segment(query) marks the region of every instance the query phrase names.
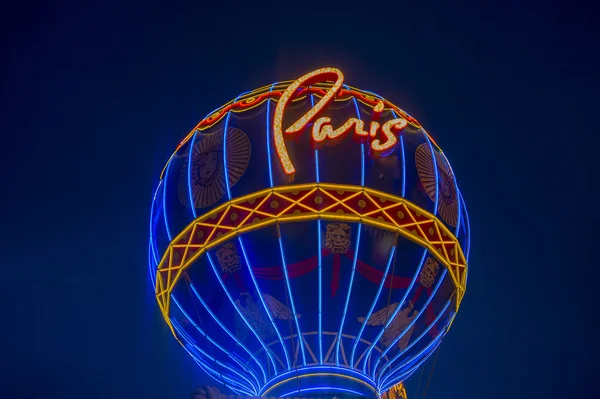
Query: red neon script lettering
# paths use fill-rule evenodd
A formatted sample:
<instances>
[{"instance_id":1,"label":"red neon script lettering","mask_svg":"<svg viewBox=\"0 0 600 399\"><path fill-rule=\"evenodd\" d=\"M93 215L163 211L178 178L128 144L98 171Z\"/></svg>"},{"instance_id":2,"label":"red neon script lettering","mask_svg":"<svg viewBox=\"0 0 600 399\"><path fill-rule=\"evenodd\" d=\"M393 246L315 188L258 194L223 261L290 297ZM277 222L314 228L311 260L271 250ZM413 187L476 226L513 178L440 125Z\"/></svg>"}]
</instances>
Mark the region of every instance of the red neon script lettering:
<instances>
[{"instance_id":1,"label":"red neon script lettering","mask_svg":"<svg viewBox=\"0 0 600 399\"><path fill-rule=\"evenodd\" d=\"M275 149L285 173L294 176L295 168L289 156L284 139L284 134L294 134L300 132L317 117L320 112L324 110L340 91L343 83L343 74L337 68L322 68L304 75L290 85L283 93L276 107L273 122L273 129ZM338 128L333 130L330 117L321 117L314 121L311 137L313 144L318 148L329 141L334 144L345 137L352 130L360 142L370 141L370 148L375 156L386 156L398 142L397 136L407 125L407 121L401 117L385 122L382 127L377 121L371 122L368 132L364 130L364 122L356 118L351 118ZM331 81L335 82L331 88L319 102L310 110L284 131L282 126L284 112L288 103L301 86L308 86L316 82ZM378 117L383 110L384 105L381 100L374 108L374 116ZM381 126L383 140L375 138Z\"/></svg>"}]
</instances>

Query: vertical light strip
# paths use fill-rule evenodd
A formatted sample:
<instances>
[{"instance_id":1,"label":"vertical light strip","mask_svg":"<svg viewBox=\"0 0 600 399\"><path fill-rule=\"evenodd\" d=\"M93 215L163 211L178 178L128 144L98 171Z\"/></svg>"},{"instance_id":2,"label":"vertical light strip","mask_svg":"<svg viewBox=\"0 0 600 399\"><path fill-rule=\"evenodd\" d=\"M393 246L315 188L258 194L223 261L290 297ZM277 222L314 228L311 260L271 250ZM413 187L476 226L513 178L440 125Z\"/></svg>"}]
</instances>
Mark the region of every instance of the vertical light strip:
<instances>
[{"instance_id":1,"label":"vertical light strip","mask_svg":"<svg viewBox=\"0 0 600 399\"><path fill-rule=\"evenodd\" d=\"M238 315L244 322L247 327L254 335L264 349L266 354L269 358L271 362L276 376L277 372L277 367L273 358L271 351L267 347L262 339L251 325L235 303L234 299L229 292L216 267L209 252L207 252L206 255L209 262L223 290L230 301L231 304L235 309Z\"/></svg>"},{"instance_id":2,"label":"vertical light strip","mask_svg":"<svg viewBox=\"0 0 600 399\"><path fill-rule=\"evenodd\" d=\"M153 198L151 205L149 233L149 240L150 252L149 256L150 266L149 264L151 278L154 290L156 289L155 282L155 268L159 264L158 253L158 249L153 235L154 229L154 218L155 216L154 211L154 207L159 190L162 183L162 179L157 186ZM152 263L152 259L154 262Z\"/></svg>"},{"instance_id":3,"label":"vertical light strip","mask_svg":"<svg viewBox=\"0 0 600 399\"><path fill-rule=\"evenodd\" d=\"M320 181L319 159L319 154L318 149L314 150L316 169L315 167L316 182L319 183ZM309 96L311 103L311 107L314 108L314 95L311 93Z\"/></svg>"},{"instance_id":4,"label":"vertical light strip","mask_svg":"<svg viewBox=\"0 0 600 399\"><path fill-rule=\"evenodd\" d=\"M370 308L367 315L365 316L364 321L355 340L351 354L350 359L350 368L354 368L354 363L355 353L361 337L363 332L372 313L379 299L382 290L384 285L396 250L396 246L393 246L391 250L385 270L381 281L379 285L378 290Z\"/></svg>"},{"instance_id":5,"label":"vertical light strip","mask_svg":"<svg viewBox=\"0 0 600 399\"><path fill-rule=\"evenodd\" d=\"M423 332L416 338L405 348L399 351L393 358L389 360L381 367L382 373L399 358L408 351L427 334L436 325L439 320L445 313L452 301L450 299L436 317L433 322L429 324ZM397 371L399 371L397 367L386 373L391 375ZM382 375L381 379L384 380L387 378ZM397 341L396 342L389 346L395 345ZM405 331L411 328L409 327Z\"/></svg>"},{"instance_id":6,"label":"vertical light strip","mask_svg":"<svg viewBox=\"0 0 600 399\"><path fill-rule=\"evenodd\" d=\"M239 243L246 263L248 267L249 273L256 289L257 290L257 294L266 313L277 335L282 347L286 360L288 370L291 370L291 365L290 360L287 349L283 341L283 339L267 306L265 302L257 281L252 270L243 242L241 237L238 237Z\"/></svg>"},{"instance_id":7,"label":"vertical light strip","mask_svg":"<svg viewBox=\"0 0 600 399\"><path fill-rule=\"evenodd\" d=\"M464 200L461 193L459 193L460 195L460 199L464 208L464 215L466 224L465 225L466 229L465 230L465 237L466 241L465 250L465 259L468 264L468 262L470 254L470 242L471 238L470 233L470 224L468 214ZM465 271L465 286L468 282L468 269L469 271L468 267Z\"/></svg>"},{"instance_id":8,"label":"vertical light strip","mask_svg":"<svg viewBox=\"0 0 600 399\"><path fill-rule=\"evenodd\" d=\"M225 333L237 343L241 348L245 350L248 354L257 364L263 375L263 381L266 382L266 374L264 369L262 365L251 351L233 334L232 334L218 318L206 303L198 292L193 284L189 284L192 290L205 309L210 315L217 324L222 328Z\"/></svg>"},{"instance_id":9,"label":"vertical light strip","mask_svg":"<svg viewBox=\"0 0 600 399\"><path fill-rule=\"evenodd\" d=\"M363 362L363 373L367 374L366 373L366 369L369 358L375 346L381 337L385 332L400 310L405 301L412 289L420 273L421 269L423 265L428 251L425 249L421 258L419 266L416 271L411 282L404 295L389 319L386 322L384 326L366 351Z\"/></svg>"},{"instance_id":10,"label":"vertical light strip","mask_svg":"<svg viewBox=\"0 0 600 399\"><path fill-rule=\"evenodd\" d=\"M228 130L231 113L232 112L228 110L224 125L223 140L223 161L225 181L227 195L229 200L232 199L228 173L227 158L227 140ZM234 103L236 103L240 97L251 92L248 91L241 94L235 98Z\"/></svg>"},{"instance_id":11,"label":"vertical light strip","mask_svg":"<svg viewBox=\"0 0 600 399\"><path fill-rule=\"evenodd\" d=\"M457 237L458 237L461 225L462 213L461 198L456 177L448 159L447 159L443 153L441 154L443 155L445 159L451 172L453 177L455 190L456 194L457 207L458 211L457 223L454 234L456 238Z\"/></svg>"},{"instance_id":12,"label":"vertical light strip","mask_svg":"<svg viewBox=\"0 0 600 399\"><path fill-rule=\"evenodd\" d=\"M470 226L470 222L467 209L466 208L466 203L464 202L464 198L462 197L462 193L459 192L461 201L462 201L462 205L464 208L464 213L466 224L465 235L467 240L466 245L465 251L465 255L467 262L470 255L470 244L471 236L470 234L471 230Z\"/></svg>"},{"instance_id":13,"label":"vertical light strip","mask_svg":"<svg viewBox=\"0 0 600 399\"><path fill-rule=\"evenodd\" d=\"M162 203L163 210L163 214L165 225L166 230L169 241L171 241L172 237L169 226L166 205L167 179L168 181L170 166L175 154L173 154L169 160L165 174L163 180L164 181L163 186L163 205Z\"/></svg>"},{"instance_id":14,"label":"vertical light strip","mask_svg":"<svg viewBox=\"0 0 600 399\"><path fill-rule=\"evenodd\" d=\"M273 319L271 314L267 307L254 275L250 266L241 237L240 236L239 241L247 264L250 270L250 273L260 298L260 299L275 330L282 346L286 360L288 370L291 370L291 364L289 355L286 346L275 322ZM272 188L274 185L272 168L271 145L271 104L272 100L268 98L267 103L266 128L266 141L268 164L270 187ZM269 90L270 93L277 84L278 83L274 83Z\"/></svg>"},{"instance_id":15,"label":"vertical light strip","mask_svg":"<svg viewBox=\"0 0 600 399\"><path fill-rule=\"evenodd\" d=\"M149 248L148 258L149 263L148 267L149 269L149 273L152 285L153 291L154 292L156 292L156 286L154 270L156 266L156 264L153 260L152 248L151 247L152 243L150 239Z\"/></svg>"},{"instance_id":16,"label":"vertical light strip","mask_svg":"<svg viewBox=\"0 0 600 399\"><path fill-rule=\"evenodd\" d=\"M220 345L215 341L204 331L197 324L187 313L179 303L176 298L172 294L171 298L181 312L196 329L199 333L203 336L212 344L216 347L231 359L240 366L243 371L247 371L247 366L244 365ZM207 354L206 355L207 358L212 358L213 362L214 362L231 371L235 374L240 376L243 380L247 381L250 385L254 387L254 384L241 372L237 370L230 365L227 365L217 360L213 350L213 355L212 357ZM255 383L259 384L258 378ZM255 374L249 373L253 376ZM200 348L197 349L201 350Z\"/></svg>"},{"instance_id":17,"label":"vertical light strip","mask_svg":"<svg viewBox=\"0 0 600 399\"><path fill-rule=\"evenodd\" d=\"M435 174L435 195L434 208L432 213L436 216L438 211L439 191L439 178L436 158L428 133L422 127L423 135L425 139L428 144L432 158L433 163L433 167Z\"/></svg>"},{"instance_id":18,"label":"vertical light strip","mask_svg":"<svg viewBox=\"0 0 600 399\"><path fill-rule=\"evenodd\" d=\"M400 150L402 161L402 180L401 197L405 198L406 176L406 172L405 153L403 139L403 134L399 135L400 146ZM397 118L397 114L392 109L391 112L395 120Z\"/></svg>"},{"instance_id":19,"label":"vertical light strip","mask_svg":"<svg viewBox=\"0 0 600 399\"><path fill-rule=\"evenodd\" d=\"M317 223L318 255L317 253L318 259L318 335L319 357L319 364L323 365L323 356L322 333L322 310L323 312L322 301L323 292L322 287L322 231L321 220L318 218ZM317 149L314 150L315 158L316 181L318 185L320 181L319 153ZM314 107L314 95L310 93L311 107Z\"/></svg>"},{"instance_id":20,"label":"vertical light strip","mask_svg":"<svg viewBox=\"0 0 600 399\"><path fill-rule=\"evenodd\" d=\"M192 137L189 149L188 160L187 180L189 200L190 202L190 207L192 211L193 217L195 220L197 217L195 203L191 186L191 174L193 163L192 165L193 157L193 151L195 143L196 136L198 132L197 129Z\"/></svg>"},{"instance_id":21,"label":"vertical light strip","mask_svg":"<svg viewBox=\"0 0 600 399\"><path fill-rule=\"evenodd\" d=\"M194 219L198 218L197 217L194 198L193 197L193 193L191 187L191 174L193 155L193 150L197 134L200 133L200 130L196 129L193 134L190 146L188 157L188 171L187 176L188 190L190 205ZM204 120L215 113L219 108L217 108L210 113L206 115L203 119Z\"/></svg>"},{"instance_id":22,"label":"vertical light strip","mask_svg":"<svg viewBox=\"0 0 600 399\"><path fill-rule=\"evenodd\" d=\"M338 335L338 339L336 343L336 366L339 366L340 346L342 338L343 338L342 333L349 304L352 291L352 287L355 274L358 257L359 247L361 238L362 224L358 224L358 230L356 243L355 247L354 256L350 278L349 286L347 294L339 330ZM352 369L352 363L348 366Z\"/></svg>"},{"instance_id":23,"label":"vertical light strip","mask_svg":"<svg viewBox=\"0 0 600 399\"><path fill-rule=\"evenodd\" d=\"M271 146L271 114L270 109L272 100L268 98L267 103L267 113L266 132L267 138L266 142L267 148L268 166L270 182L270 186L272 187L274 186L272 169ZM271 92L277 83L274 83L270 88L269 92Z\"/></svg>"},{"instance_id":24,"label":"vertical light strip","mask_svg":"<svg viewBox=\"0 0 600 399\"><path fill-rule=\"evenodd\" d=\"M343 338L343 329L352 291L353 282L355 275L362 230L362 224L358 224L358 230L350 279L348 291L338 333L336 344L336 353L335 357L337 366L339 366L339 362L341 341ZM365 181L365 146L363 142L360 147L361 151L361 186L364 187ZM357 101L355 97L352 97L356 113L356 117L360 120L361 116ZM345 89L349 90L349 86L344 85ZM350 363L348 367L352 368L352 363Z\"/></svg>"},{"instance_id":25,"label":"vertical light strip","mask_svg":"<svg viewBox=\"0 0 600 399\"><path fill-rule=\"evenodd\" d=\"M280 233L278 237L284 275L291 307L297 330L299 344L302 356L303 366L306 366L306 362L305 351L303 340L303 336L301 332L299 324L296 310L294 300L291 289L284 252L282 240ZM290 338L293 340L293 337Z\"/></svg>"},{"instance_id":26,"label":"vertical light strip","mask_svg":"<svg viewBox=\"0 0 600 399\"><path fill-rule=\"evenodd\" d=\"M381 353L374 365L371 372L375 380L376 371L378 366L381 361L385 356L396 344L415 324L425 312L430 303L435 296L445 277L447 273L447 269L444 268L444 270L431 294L428 297L425 304L421 307L421 311L417 315L402 332L399 336L395 338L393 342L383 351Z\"/></svg>"},{"instance_id":27,"label":"vertical light strip","mask_svg":"<svg viewBox=\"0 0 600 399\"><path fill-rule=\"evenodd\" d=\"M360 147L361 147L361 186L363 186L364 188L365 182L365 145L363 142ZM353 95L352 99L355 107L357 119L361 120L361 115L356 98ZM343 85L345 89L350 90L350 89L347 85Z\"/></svg>"}]
</instances>

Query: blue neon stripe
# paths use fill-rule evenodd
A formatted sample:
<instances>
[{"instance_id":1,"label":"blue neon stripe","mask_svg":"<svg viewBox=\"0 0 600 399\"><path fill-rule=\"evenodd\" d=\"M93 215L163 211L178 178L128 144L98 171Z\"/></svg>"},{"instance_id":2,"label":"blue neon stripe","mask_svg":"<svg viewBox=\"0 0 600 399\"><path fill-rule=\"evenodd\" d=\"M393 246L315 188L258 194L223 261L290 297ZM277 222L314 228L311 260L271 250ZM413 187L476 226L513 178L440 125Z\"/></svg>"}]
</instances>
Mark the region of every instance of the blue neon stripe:
<instances>
[{"instance_id":1,"label":"blue neon stripe","mask_svg":"<svg viewBox=\"0 0 600 399\"><path fill-rule=\"evenodd\" d=\"M267 102L266 129L266 141L268 164L270 188L274 187L273 175L271 151L271 102L270 98ZM258 288L258 285L252 272L251 273L252 277L264 307L277 334L283 349L288 369L291 369L291 364L288 352L281 335L264 301L264 299ZM247 263L250 269L243 245L240 241ZM271 92L277 83L274 83L268 91ZM281 252L282 257L283 259L283 252Z\"/></svg>"},{"instance_id":2,"label":"blue neon stripe","mask_svg":"<svg viewBox=\"0 0 600 399\"><path fill-rule=\"evenodd\" d=\"M238 359L231 355L231 353L225 349L213 339L201 328L197 324L187 313L172 294L171 298L181 312L196 329L199 333L207 339L210 343L216 347L225 354L236 363L240 366L243 371L247 371L248 367L240 362ZM244 380L254 387L254 383L247 378L243 373L237 370L230 365L223 364L217 360L213 351L212 361L230 370ZM253 373L249 373L256 379L256 383L260 385L258 378ZM186 330L181 329L182 333ZM199 347L198 350L203 352ZM212 357L207 355L209 359ZM191 339L190 342L192 344Z\"/></svg>"},{"instance_id":3,"label":"blue neon stripe","mask_svg":"<svg viewBox=\"0 0 600 399\"><path fill-rule=\"evenodd\" d=\"M345 388L337 387L333 387L324 386L320 387L314 387L301 389L297 389L279 396L280 397L286 397L297 393L304 392L332 391L344 392L363 397L364 395L360 392L356 391Z\"/></svg>"},{"instance_id":4,"label":"blue neon stripe","mask_svg":"<svg viewBox=\"0 0 600 399\"><path fill-rule=\"evenodd\" d=\"M419 341L436 325L439 320L445 313L451 303L450 299L439 313L431 324L429 324L425 330L405 348L397 354L390 360L385 363L382 367L382 372L386 369L401 356L407 352ZM389 346L395 345L396 341L395 343ZM411 328L409 327L405 331Z\"/></svg>"},{"instance_id":5,"label":"blue neon stripe","mask_svg":"<svg viewBox=\"0 0 600 399\"><path fill-rule=\"evenodd\" d=\"M231 116L231 111L228 111L226 117L224 126L223 139L223 161L225 181L227 195L229 200L233 199L232 198L229 180L227 162L227 139L230 116ZM249 92L248 91L241 94L235 98L234 103L238 101L238 99Z\"/></svg>"},{"instance_id":6,"label":"blue neon stripe","mask_svg":"<svg viewBox=\"0 0 600 399\"><path fill-rule=\"evenodd\" d=\"M444 335L445 335L445 331L443 328L438 335L423 349L418 353L397 367L405 367L411 363L416 359L418 359L427 352L432 353L437 347L441 342ZM428 356L423 357L425 358L421 358L417 365L416 365L410 370L394 378L393 373L389 373L385 379L381 380L378 386L381 386L391 379L393 378L393 383L387 385L388 389L398 383L398 379L402 379L407 374L417 368L423 363L427 360ZM430 351L431 347L435 345L436 347ZM396 368L396 372L397 370L400 368Z\"/></svg>"},{"instance_id":7,"label":"blue neon stripe","mask_svg":"<svg viewBox=\"0 0 600 399\"><path fill-rule=\"evenodd\" d=\"M265 352L271 361L276 375L277 371L277 368L271 352L269 351L264 342L260 337L256 331L247 320L236 305L234 300L229 291L225 285L215 265L209 252L207 252L206 255L213 270L223 290L240 317L244 322L248 328L254 335L257 339L265 351Z\"/></svg>"},{"instance_id":8,"label":"blue neon stripe","mask_svg":"<svg viewBox=\"0 0 600 399\"><path fill-rule=\"evenodd\" d=\"M438 173L437 162L433 148L430 140L428 135L422 127L423 135L427 142L430 149L431 154L433 162L433 165L435 173L435 195L434 208L432 213L436 216L438 211L439 191L439 178Z\"/></svg>"},{"instance_id":9,"label":"blue neon stripe","mask_svg":"<svg viewBox=\"0 0 600 399\"><path fill-rule=\"evenodd\" d=\"M246 391L249 387L241 382L216 370L212 368L205 362L199 357L203 353L198 346L188 343L185 345L191 346L191 348L184 345L184 349L201 368L210 376L219 382L227 384L228 383L233 386L228 386L233 389L235 385L238 389L242 389L247 392L251 392L250 390ZM252 391L256 393L256 388L252 386ZM195 353L195 351L200 352L200 355Z\"/></svg>"},{"instance_id":10,"label":"blue neon stripe","mask_svg":"<svg viewBox=\"0 0 600 399\"><path fill-rule=\"evenodd\" d=\"M150 277L152 285L154 292L156 292L156 288L154 270L156 264L153 261L153 257L152 253L151 242L149 244L149 249L148 257L149 265L148 265Z\"/></svg>"},{"instance_id":11,"label":"blue neon stripe","mask_svg":"<svg viewBox=\"0 0 600 399\"><path fill-rule=\"evenodd\" d=\"M384 386L388 389L404 380L425 363L429 357L440 345L445 334L444 332L441 332L425 348L402 364L402 367L407 370L398 374L388 374L385 380L380 382L378 385L380 388Z\"/></svg>"},{"instance_id":12,"label":"blue neon stripe","mask_svg":"<svg viewBox=\"0 0 600 399\"><path fill-rule=\"evenodd\" d=\"M361 145L361 186L365 186L365 145L363 142ZM358 119L361 119L361 115L360 110L358 106L358 103L355 97L352 97L353 102L355 107L356 113ZM349 87L346 85L343 86L349 91Z\"/></svg>"},{"instance_id":13,"label":"blue neon stripe","mask_svg":"<svg viewBox=\"0 0 600 399\"><path fill-rule=\"evenodd\" d=\"M355 353L361 337L364 330L367 324L367 322L371 316L374 309L378 301L385 282L396 250L396 245L391 250L387 264L382 279L375 297L369 310L367 315L365 316L365 320L361 327L357 336L351 353L350 362L349 366L352 368L354 367L354 363Z\"/></svg>"},{"instance_id":14,"label":"blue neon stripe","mask_svg":"<svg viewBox=\"0 0 600 399\"><path fill-rule=\"evenodd\" d=\"M421 270L427 254L427 249L425 249L421 258L419 266L416 271L414 275L410 285L407 289L402 299L399 303L391 317L390 317L373 342L368 348L364 357L363 364L363 371L366 375L366 369L369 358L376 344L385 332L400 310L405 301L412 289Z\"/></svg>"},{"instance_id":15,"label":"blue neon stripe","mask_svg":"<svg viewBox=\"0 0 600 399\"><path fill-rule=\"evenodd\" d=\"M238 239L246 264L248 267L249 273L256 289L258 295L268 317L277 335L282 347L286 360L288 370L291 369L290 361L287 349L283 341L283 339L269 310L264 300L263 296L253 272L242 240L242 237L238 237Z\"/></svg>"},{"instance_id":16,"label":"blue neon stripe","mask_svg":"<svg viewBox=\"0 0 600 399\"><path fill-rule=\"evenodd\" d=\"M203 362L204 366L211 370L220 377L224 377L222 373L218 372L207 365L205 361L200 357L204 357L210 360L212 358L209 355L195 344L193 339L189 336L176 320L171 319L172 325L179 335L186 343L188 345L196 351L198 351L201 356L196 356L190 352L190 348L189 348L184 345L184 349L195 359ZM216 364L226 369L238 373L229 366L219 361L213 356L212 359ZM241 374L238 375L248 382L253 391L257 392L257 387L246 377ZM241 381L237 381L231 380L242 387L248 388Z\"/></svg>"},{"instance_id":17,"label":"blue neon stripe","mask_svg":"<svg viewBox=\"0 0 600 399\"><path fill-rule=\"evenodd\" d=\"M240 390L249 394L252 394L253 392L249 390L247 386L242 384L235 380L226 376L219 372L218 372L202 362L197 355L195 355L191 349L184 346L184 350L188 353L200 368L208 375L217 381L224 384L224 385L233 390ZM199 348L196 345L194 348L195 349Z\"/></svg>"},{"instance_id":18,"label":"blue neon stripe","mask_svg":"<svg viewBox=\"0 0 600 399\"><path fill-rule=\"evenodd\" d=\"M315 159L315 163L316 167L315 170L316 178L316 182L319 183L320 181L319 159L319 155L318 150L315 149L314 151ZM311 94L309 96L311 103L311 107L314 107L314 96L315 95Z\"/></svg>"},{"instance_id":19,"label":"blue neon stripe","mask_svg":"<svg viewBox=\"0 0 600 399\"><path fill-rule=\"evenodd\" d=\"M318 329L319 359L319 363L323 365L323 356L322 333L322 295L323 297L322 288L322 252L321 221L320 218L317 222L318 226L318 283L318 312L319 320Z\"/></svg>"},{"instance_id":20,"label":"blue neon stripe","mask_svg":"<svg viewBox=\"0 0 600 399\"><path fill-rule=\"evenodd\" d=\"M319 364L323 364L323 356L322 333L322 255L321 222L320 218L317 222L318 233L317 235L318 241L318 335L319 357ZM314 149L315 159L316 182L320 184L319 151ZM310 93L311 106L314 107L314 95Z\"/></svg>"},{"instance_id":21,"label":"blue neon stripe","mask_svg":"<svg viewBox=\"0 0 600 399\"><path fill-rule=\"evenodd\" d=\"M400 146L400 150L402 161L402 182L401 197L405 198L406 176L405 152L403 140L403 136L401 133L399 136ZM396 118L397 120L397 115L393 109L392 108L391 112L395 120Z\"/></svg>"},{"instance_id":22,"label":"blue neon stripe","mask_svg":"<svg viewBox=\"0 0 600 399\"><path fill-rule=\"evenodd\" d=\"M356 241L355 251L348 292L341 321L336 344L336 365L339 366L339 361L341 340L343 339L342 334L343 329L351 295L353 282L355 274L357 261L362 228L362 224L358 225L357 243ZM361 149L361 186L364 187L365 181L365 147L363 142L360 147ZM361 115L356 98L352 97L355 108L357 118L360 119ZM343 85L347 90L349 89L347 85ZM352 367L352 363L350 363L349 367Z\"/></svg>"},{"instance_id":23,"label":"blue neon stripe","mask_svg":"<svg viewBox=\"0 0 600 399\"><path fill-rule=\"evenodd\" d=\"M193 151L195 143L196 136L199 130L195 130L189 149L188 159L187 182L190 206L194 220L197 218L196 208L195 207L195 203L191 186L191 181L192 161Z\"/></svg>"},{"instance_id":24,"label":"blue neon stripe","mask_svg":"<svg viewBox=\"0 0 600 399\"><path fill-rule=\"evenodd\" d=\"M252 359L256 362L260 369L263 375L263 381L266 382L266 374L264 369L262 365L259 361L249 349L233 334L228 330L225 326L217 317L206 303L198 292L193 284L189 284L192 290L205 309L211 316L216 323L225 331L227 335L235 341L239 346L245 350Z\"/></svg>"},{"instance_id":25,"label":"blue neon stripe","mask_svg":"<svg viewBox=\"0 0 600 399\"><path fill-rule=\"evenodd\" d=\"M393 343L391 344L383 351L381 353L373 367L372 371L372 375L375 376L376 371L381 359L383 359L390 349L394 347L397 342L412 328L416 322L425 312L431 301L435 296L445 277L448 270L444 268L444 270L437 283L433 291L429 296L426 302L422 307L422 311L415 317L398 337L394 339Z\"/></svg>"},{"instance_id":26,"label":"blue neon stripe","mask_svg":"<svg viewBox=\"0 0 600 399\"><path fill-rule=\"evenodd\" d=\"M172 236L170 230L168 220L166 203L167 181L172 160L174 155L172 155L168 162L166 171L163 179L164 183L163 190L163 205L162 203L163 210L163 214L167 235L170 241L172 240Z\"/></svg>"},{"instance_id":27,"label":"blue neon stripe","mask_svg":"<svg viewBox=\"0 0 600 399\"><path fill-rule=\"evenodd\" d=\"M150 242L152 249L152 253L154 257L154 260L157 265L159 264L158 249L157 245L154 239L155 222L154 221L154 207L159 190L162 184L162 179L158 184L154 194L153 199L151 206L150 225Z\"/></svg>"},{"instance_id":28,"label":"blue neon stripe","mask_svg":"<svg viewBox=\"0 0 600 399\"><path fill-rule=\"evenodd\" d=\"M336 365L339 366L340 345L342 338L342 333L349 304L351 295L353 282L355 274L357 262L358 258L359 246L361 239L362 224L358 224L358 231L352 268L351 272L348 292L345 303L339 330L338 335L338 339L336 343ZM348 367L352 367L351 363Z\"/></svg>"},{"instance_id":29,"label":"blue neon stripe","mask_svg":"<svg viewBox=\"0 0 600 399\"><path fill-rule=\"evenodd\" d=\"M271 98L267 102L266 133L267 137L266 144L267 148L268 166L270 182L270 186L272 187L274 186L273 177L272 167L271 148L271 114L270 110L271 106ZM269 91L270 92L272 91L276 84L275 82L271 87Z\"/></svg>"},{"instance_id":30,"label":"blue neon stripe","mask_svg":"<svg viewBox=\"0 0 600 399\"><path fill-rule=\"evenodd\" d=\"M306 361L304 345L303 340L303 336L301 332L297 316L294 300L292 293L287 269L287 265L285 259L283 245L281 236L278 237L283 269L290 302L298 334L298 339L301 351L303 363L303 366L306 366ZM294 362L295 366L296 364L295 360ZM293 340L293 337L290 338Z\"/></svg>"},{"instance_id":31,"label":"blue neon stripe","mask_svg":"<svg viewBox=\"0 0 600 399\"><path fill-rule=\"evenodd\" d=\"M309 366L307 367L301 367L290 371L284 372L278 375L272 379L268 381L265 385L259 392L259 396L263 396L265 391L267 387L271 387L279 381L284 380L287 376L292 375L300 375L304 372L313 372L321 370L328 372L334 373L338 372L341 374L351 374L360 380L372 386L376 385L375 381L368 376L359 372L345 367L327 366Z\"/></svg>"},{"instance_id":32,"label":"blue neon stripe","mask_svg":"<svg viewBox=\"0 0 600 399\"><path fill-rule=\"evenodd\" d=\"M466 204L463 197L462 198L462 193L459 192L461 201L464 208L464 212L466 224L466 234L465 234L467 239L465 253L465 255L467 262L470 255L470 246L471 236L470 232L471 232L469 216L466 208Z\"/></svg>"}]
</instances>

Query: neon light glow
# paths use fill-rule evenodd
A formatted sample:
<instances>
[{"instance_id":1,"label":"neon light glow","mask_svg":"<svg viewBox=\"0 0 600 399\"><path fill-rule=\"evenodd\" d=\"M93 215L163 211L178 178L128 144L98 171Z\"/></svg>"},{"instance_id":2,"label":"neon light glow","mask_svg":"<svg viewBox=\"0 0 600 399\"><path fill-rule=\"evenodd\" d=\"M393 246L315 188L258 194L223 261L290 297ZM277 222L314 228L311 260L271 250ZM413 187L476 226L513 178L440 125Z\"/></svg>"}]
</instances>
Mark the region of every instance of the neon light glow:
<instances>
[{"instance_id":1,"label":"neon light glow","mask_svg":"<svg viewBox=\"0 0 600 399\"><path fill-rule=\"evenodd\" d=\"M318 335L319 357L319 364L323 364L323 356L322 333L322 316L323 318L322 309L322 271L322 240L321 233L322 229L321 220L317 220L318 258ZM315 159L315 166L316 182L320 183L319 153L318 149L314 149ZM314 94L310 95L311 106L314 108Z\"/></svg>"},{"instance_id":2,"label":"neon light glow","mask_svg":"<svg viewBox=\"0 0 600 399\"><path fill-rule=\"evenodd\" d=\"M327 386L320 387L307 388L299 390L291 391L280 396L283 397L287 397L294 394L302 392L325 392L330 391L328 392L337 391L347 393L359 396L362 396L362 393L360 392L344 388Z\"/></svg>"},{"instance_id":3,"label":"neon light glow","mask_svg":"<svg viewBox=\"0 0 600 399\"><path fill-rule=\"evenodd\" d=\"M288 87L283 93L276 107L273 123L273 129L275 148L285 174L293 176L295 172L295 168L289 156L284 140L284 133L288 135L298 134L324 110L339 92L343 83L343 74L336 68L322 68L302 76ZM361 143L371 139L370 146L371 154L377 157L387 155L395 146L398 140L397 136L408 124L407 119L401 118L387 121L381 128L385 140L375 138L380 128L379 123L372 121L368 132L364 130L364 122L356 118L350 118L340 127L334 130L331 124L331 118L323 117L316 120L313 125L311 138L316 148L320 148L327 140L335 143L344 138L352 130ZM283 120L286 107L301 86L328 80L336 82L331 88L319 101L315 106L284 131L283 126ZM377 101L375 108L383 111L383 101Z\"/></svg>"},{"instance_id":4,"label":"neon light glow","mask_svg":"<svg viewBox=\"0 0 600 399\"><path fill-rule=\"evenodd\" d=\"M192 160L193 150L195 143L197 132L193 135L189 150L188 156L187 175L187 185L190 204L190 208L192 212L194 218L198 217L197 216L195 205L195 201L193 197L191 182Z\"/></svg>"},{"instance_id":5,"label":"neon light glow","mask_svg":"<svg viewBox=\"0 0 600 399\"><path fill-rule=\"evenodd\" d=\"M171 158L168 163L164 180L163 189L163 202L162 204L165 227L169 240L172 240L172 236L170 231L167 213L166 206L167 181L172 158Z\"/></svg>"}]
</instances>

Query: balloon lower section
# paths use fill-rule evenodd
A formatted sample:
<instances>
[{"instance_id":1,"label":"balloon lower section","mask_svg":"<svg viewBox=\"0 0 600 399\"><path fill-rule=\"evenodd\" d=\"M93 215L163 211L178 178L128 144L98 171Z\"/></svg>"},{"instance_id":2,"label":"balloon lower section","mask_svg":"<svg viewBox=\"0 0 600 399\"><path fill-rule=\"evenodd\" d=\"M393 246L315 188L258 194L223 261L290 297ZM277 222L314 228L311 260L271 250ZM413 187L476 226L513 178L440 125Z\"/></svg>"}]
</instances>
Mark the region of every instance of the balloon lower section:
<instances>
[{"instance_id":1,"label":"balloon lower section","mask_svg":"<svg viewBox=\"0 0 600 399\"><path fill-rule=\"evenodd\" d=\"M367 378L363 375L352 370L338 367L310 367L298 369L280 375L272 380L265 386L261 392L261 396L273 397L295 397L306 396L313 397L344 396L377 397L377 391L375 386L375 382Z\"/></svg>"}]
</instances>

